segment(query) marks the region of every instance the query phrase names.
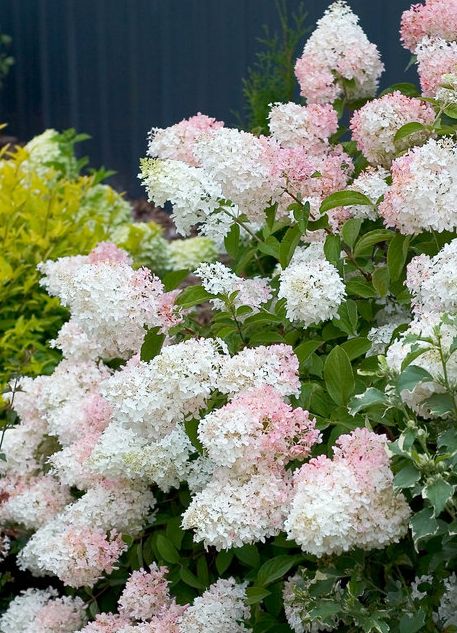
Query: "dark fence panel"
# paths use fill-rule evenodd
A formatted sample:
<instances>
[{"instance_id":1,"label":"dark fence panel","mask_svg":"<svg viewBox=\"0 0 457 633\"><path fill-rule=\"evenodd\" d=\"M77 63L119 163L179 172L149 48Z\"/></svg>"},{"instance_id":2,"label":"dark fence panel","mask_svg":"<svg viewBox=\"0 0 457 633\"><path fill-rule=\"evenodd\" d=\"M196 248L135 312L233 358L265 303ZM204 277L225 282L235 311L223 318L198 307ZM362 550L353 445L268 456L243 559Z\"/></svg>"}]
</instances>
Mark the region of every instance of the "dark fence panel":
<instances>
[{"instance_id":1,"label":"dark fence panel","mask_svg":"<svg viewBox=\"0 0 457 633\"><path fill-rule=\"evenodd\" d=\"M92 140L84 146L95 166L101 164L118 171L113 183L135 195L140 191L136 179L139 157L144 154L146 133L153 126L164 126L201 111L233 125L242 106L241 80L254 60L263 23L273 30L279 26L274 0L0 0L0 29L13 37L12 53L17 61L0 95L0 119L9 123L9 133L26 140L46 127L61 129L72 127L91 134ZM352 9L358 13L369 38L380 47L387 70L383 77L383 86L403 79L410 54L401 48L398 37L400 15L410 4L409 0L351 0ZM304 3L309 14L308 24L313 25L330 3L325 0L308 0ZM297 7L299 0L285 0L289 8ZM410 70L409 79L415 79L415 71Z\"/></svg>"}]
</instances>

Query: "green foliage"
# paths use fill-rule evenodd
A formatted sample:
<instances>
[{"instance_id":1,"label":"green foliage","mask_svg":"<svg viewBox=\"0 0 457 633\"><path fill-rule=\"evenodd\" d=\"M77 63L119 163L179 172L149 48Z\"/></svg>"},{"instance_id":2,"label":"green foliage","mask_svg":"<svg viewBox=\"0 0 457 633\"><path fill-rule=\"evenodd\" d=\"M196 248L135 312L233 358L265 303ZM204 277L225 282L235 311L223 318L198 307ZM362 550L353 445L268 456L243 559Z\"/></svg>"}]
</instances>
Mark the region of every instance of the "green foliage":
<instances>
[{"instance_id":1,"label":"green foliage","mask_svg":"<svg viewBox=\"0 0 457 633\"><path fill-rule=\"evenodd\" d=\"M8 35L0 32L0 90L3 85L3 83L11 68L14 64L14 59L8 52L12 42L12 38Z\"/></svg>"},{"instance_id":2,"label":"green foliage","mask_svg":"<svg viewBox=\"0 0 457 633\"><path fill-rule=\"evenodd\" d=\"M279 18L280 28L279 34L271 34L266 26L264 26L264 35L258 40L264 49L257 53L257 58L253 67L249 69L247 77L243 82L243 92L246 103L246 112L247 128L258 134L268 133L268 120L269 104L276 102L287 102L292 100L296 91L296 82L294 72L294 65L299 52L298 48L308 30L305 26L307 14L301 3L294 13L289 16L284 2L279 0L276 4Z\"/></svg>"}]
</instances>

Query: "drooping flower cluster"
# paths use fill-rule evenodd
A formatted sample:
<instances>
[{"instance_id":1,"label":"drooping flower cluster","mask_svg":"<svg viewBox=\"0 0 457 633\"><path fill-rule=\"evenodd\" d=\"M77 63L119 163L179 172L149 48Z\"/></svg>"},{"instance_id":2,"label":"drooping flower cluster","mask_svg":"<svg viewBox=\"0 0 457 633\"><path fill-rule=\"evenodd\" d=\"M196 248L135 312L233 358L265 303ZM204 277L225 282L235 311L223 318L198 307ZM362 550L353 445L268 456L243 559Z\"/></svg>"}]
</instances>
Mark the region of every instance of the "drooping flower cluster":
<instances>
[{"instance_id":1,"label":"drooping flower cluster","mask_svg":"<svg viewBox=\"0 0 457 633\"><path fill-rule=\"evenodd\" d=\"M409 508L403 495L394 493L393 478L386 449L387 438L364 429L357 429L350 434L341 436L337 440L332 461L323 455L303 465L294 475L292 502L285 526L289 538L295 539L305 552L319 556L346 551L354 547L368 549L385 547L389 543L396 542L406 533Z\"/></svg>"},{"instance_id":2,"label":"drooping flower cluster","mask_svg":"<svg viewBox=\"0 0 457 633\"><path fill-rule=\"evenodd\" d=\"M387 226L394 227L404 234L412 234L425 230L433 230L439 232L456 229L457 225L457 216L454 203L457 192L457 147L448 139L438 141L431 138L425 145L413 148L406 154L394 160L392 166L392 184L384 195L384 199L379 206L379 211Z\"/></svg>"},{"instance_id":3,"label":"drooping flower cluster","mask_svg":"<svg viewBox=\"0 0 457 633\"><path fill-rule=\"evenodd\" d=\"M369 102L355 112L351 119L352 138L356 141L358 148L372 165L381 165L388 168L394 156L413 145L419 145L429 136L429 132L421 130L395 142L395 134L403 126L414 121L425 126L430 125L434 122L435 116L433 108L419 99L406 96L396 91Z\"/></svg>"},{"instance_id":4,"label":"drooping flower cluster","mask_svg":"<svg viewBox=\"0 0 457 633\"><path fill-rule=\"evenodd\" d=\"M296 250L289 265L280 274L280 282L278 297L286 299L287 318L292 322L300 323L304 327L331 319L337 316L338 309L346 294L345 286L335 266L326 259L320 244L311 244L307 248L301 247Z\"/></svg>"},{"instance_id":5,"label":"drooping flower cluster","mask_svg":"<svg viewBox=\"0 0 457 633\"><path fill-rule=\"evenodd\" d=\"M50 588L44 590L30 588L20 593L10 604L7 610L0 618L0 633L73 633L81 628L86 620L84 604L80 597L73 598L66 596L57 598L57 590Z\"/></svg>"},{"instance_id":6,"label":"drooping flower cluster","mask_svg":"<svg viewBox=\"0 0 457 633\"><path fill-rule=\"evenodd\" d=\"M72 316L60 333L56 343L66 356L79 354L83 358L125 358L138 351L144 337L144 328L158 326L165 329L176 322L170 307L174 301L174 296L164 292L162 283L145 268L134 270L126 252L109 243L100 243L87 257L79 256L62 258L56 261L48 261L39 267L45 276L41 283L51 295L59 297L63 305L71 310Z\"/></svg>"},{"instance_id":7,"label":"drooping flower cluster","mask_svg":"<svg viewBox=\"0 0 457 633\"><path fill-rule=\"evenodd\" d=\"M384 68L375 45L370 43L362 29L358 24L358 19L344 1L339 0L332 4L321 19L317 22L317 26L305 45L303 53L296 63L295 71L301 90L301 95L307 99L309 103L329 103L344 95L353 100L373 96L376 90L379 78Z\"/></svg>"}]
</instances>

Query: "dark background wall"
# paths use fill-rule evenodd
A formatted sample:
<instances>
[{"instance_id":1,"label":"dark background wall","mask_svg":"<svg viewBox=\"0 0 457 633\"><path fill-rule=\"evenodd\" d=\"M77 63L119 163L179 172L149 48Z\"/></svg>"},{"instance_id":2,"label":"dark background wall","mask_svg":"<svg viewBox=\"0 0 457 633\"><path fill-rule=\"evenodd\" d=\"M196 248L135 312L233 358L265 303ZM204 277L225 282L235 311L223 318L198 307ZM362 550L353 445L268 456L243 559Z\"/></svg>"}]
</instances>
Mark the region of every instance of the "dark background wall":
<instances>
[{"instance_id":1,"label":"dark background wall","mask_svg":"<svg viewBox=\"0 0 457 633\"><path fill-rule=\"evenodd\" d=\"M145 153L147 131L153 126L166 126L200 111L223 120L229 125L237 124L234 112L243 110L241 82L255 57L263 24L268 24L271 30L279 28L275 0L0 0L0 30L13 37L12 53L16 62L0 94L0 121L9 122L8 132L25 140L51 126L60 130L72 127L90 134L93 138L84 147L94 165L102 165L117 171L112 183L134 195L141 193L136 179L139 157ZM383 86L396 82L415 79L415 71L403 72L409 60L409 53L400 47L398 31L401 12L410 6L410 0L349 0L370 40L379 46L386 69L382 81ZM313 25L330 3L326 0L305 0L309 26ZM300 0L285 0L289 10L297 6Z\"/></svg>"}]
</instances>

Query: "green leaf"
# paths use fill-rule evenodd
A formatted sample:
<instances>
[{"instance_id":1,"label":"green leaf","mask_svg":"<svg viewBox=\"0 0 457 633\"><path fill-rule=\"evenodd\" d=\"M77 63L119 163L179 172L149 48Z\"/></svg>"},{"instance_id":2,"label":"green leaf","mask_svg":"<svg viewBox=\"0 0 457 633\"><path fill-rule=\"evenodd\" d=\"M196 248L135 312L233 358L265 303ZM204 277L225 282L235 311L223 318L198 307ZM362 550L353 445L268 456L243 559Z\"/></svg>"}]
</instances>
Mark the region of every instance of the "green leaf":
<instances>
[{"instance_id":1,"label":"green leaf","mask_svg":"<svg viewBox=\"0 0 457 633\"><path fill-rule=\"evenodd\" d=\"M320 209L320 213L325 213L330 210L337 207L357 205L368 205L372 206L372 202L368 197L361 193L356 191L349 191L345 190L336 192L326 197L321 204Z\"/></svg>"},{"instance_id":2,"label":"green leaf","mask_svg":"<svg viewBox=\"0 0 457 633\"><path fill-rule=\"evenodd\" d=\"M232 258L236 259L239 251L240 241L240 226L235 222L228 233L224 239L224 245L227 252Z\"/></svg>"},{"instance_id":3,"label":"green leaf","mask_svg":"<svg viewBox=\"0 0 457 633\"><path fill-rule=\"evenodd\" d=\"M344 242L351 248L352 248L359 234L361 226L363 221L358 218L351 218L344 223L342 227L341 232Z\"/></svg>"},{"instance_id":4,"label":"green leaf","mask_svg":"<svg viewBox=\"0 0 457 633\"><path fill-rule=\"evenodd\" d=\"M365 354L371 347L371 342L367 338L361 337L350 339L341 344L341 348L347 353L348 357L351 361L360 356Z\"/></svg>"},{"instance_id":5,"label":"green leaf","mask_svg":"<svg viewBox=\"0 0 457 633\"><path fill-rule=\"evenodd\" d=\"M332 324L350 336L357 334L358 314L357 303L349 298L346 302L342 303L338 311L338 318L332 319Z\"/></svg>"},{"instance_id":6,"label":"green leaf","mask_svg":"<svg viewBox=\"0 0 457 633\"><path fill-rule=\"evenodd\" d=\"M455 104L451 105L450 105L445 108L444 113L449 117L453 119L457 119L457 105L453 105Z\"/></svg>"},{"instance_id":7,"label":"green leaf","mask_svg":"<svg viewBox=\"0 0 457 633\"><path fill-rule=\"evenodd\" d=\"M410 135L421 131L426 129L422 123L416 122L413 121L405 124L398 129L394 137L394 142L397 142Z\"/></svg>"},{"instance_id":8,"label":"green leaf","mask_svg":"<svg viewBox=\"0 0 457 633\"><path fill-rule=\"evenodd\" d=\"M446 447L449 451L454 452L452 451L457 451L457 430L453 429L448 429L442 433L438 436L437 445L440 448Z\"/></svg>"},{"instance_id":9,"label":"green leaf","mask_svg":"<svg viewBox=\"0 0 457 633\"><path fill-rule=\"evenodd\" d=\"M424 369L420 367L414 365L410 365L402 372L397 380L397 386L400 393L404 390L413 391L417 384L424 382L433 382L433 377Z\"/></svg>"},{"instance_id":10,"label":"green leaf","mask_svg":"<svg viewBox=\"0 0 457 633\"><path fill-rule=\"evenodd\" d=\"M184 279L189 275L189 271L186 269L181 269L183 270L172 271L165 274L162 280L164 285L165 290L168 292L177 288Z\"/></svg>"},{"instance_id":11,"label":"green leaf","mask_svg":"<svg viewBox=\"0 0 457 633\"><path fill-rule=\"evenodd\" d=\"M149 329L146 334L141 347L140 353L140 357L142 361L147 362L151 360L160 353L163 343L165 339L165 335L161 333L159 327L155 327Z\"/></svg>"},{"instance_id":12,"label":"green leaf","mask_svg":"<svg viewBox=\"0 0 457 633\"><path fill-rule=\"evenodd\" d=\"M323 373L326 387L329 394L334 401L340 405L346 405L350 397L354 391L355 385L352 367L347 353L339 346L335 346L330 353L325 361Z\"/></svg>"},{"instance_id":13,"label":"green leaf","mask_svg":"<svg viewBox=\"0 0 457 633\"><path fill-rule=\"evenodd\" d=\"M260 568L257 575L257 584L260 586L265 586L281 578L296 564L303 559L302 556L281 555L273 558L265 562Z\"/></svg>"},{"instance_id":14,"label":"green leaf","mask_svg":"<svg viewBox=\"0 0 457 633\"><path fill-rule=\"evenodd\" d=\"M312 353L322 345L322 341L313 340L309 340L302 343L293 350L298 359L301 365L307 360Z\"/></svg>"},{"instance_id":15,"label":"green leaf","mask_svg":"<svg viewBox=\"0 0 457 633\"><path fill-rule=\"evenodd\" d=\"M399 233L396 233L389 243L387 255L387 263L391 280L396 281L400 278L404 269L408 254L408 250L411 238L410 236L405 236Z\"/></svg>"},{"instance_id":16,"label":"green leaf","mask_svg":"<svg viewBox=\"0 0 457 633\"><path fill-rule=\"evenodd\" d=\"M246 589L246 601L248 605L256 604L262 601L265 597L270 595L271 592L263 587L258 587L254 586Z\"/></svg>"},{"instance_id":17,"label":"green leaf","mask_svg":"<svg viewBox=\"0 0 457 633\"><path fill-rule=\"evenodd\" d=\"M354 251L354 255L356 258L361 256L365 251L378 243L391 240L394 237L395 233L387 229L378 229L367 233L362 236L356 243Z\"/></svg>"},{"instance_id":18,"label":"green leaf","mask_svg":"<svg viewBox=\"0 0 457 633\"><path fill-rule=\"evenodd\" d=\"M158 534L156 543L158 551L163 560L169 563L173 563L175 564L179 562L179 556L178 552L172 542L162 534Z\"/></svg>"},{"instance_id":19,"label":"green leaf","mask_svg":"<svg viewBox=\"0 0 457 633\"><path fill-rule=\"evenodd\" d=\"M413 515L410 521L410 525L414 542L417 550L420 542L429 539L439 532L439 525L434 516L433 508L424 508L424 509Z\"/></svg>"},{"instance_id":20,"label":"green leaf","mask_svg":"<svg viewBox=\"0 0 457 633\"><path fill-rule=\"evenodd\" d=\"M301 236L300 230L298 226L293 226L288 229L281 242L279 252L279 261L283 269L287 267L300 240Z\"/></svg>"},{"instance_id":21,"label":"green leaf","mask_svg":"<svg viewBox=\"0 0 457 633\"><path fill-rule=\"evenodd\" d=\"M403 83L397 83L390 86L381 92L380 96L383 96L392 92L398 91L407 96L419 96L419 92L415 84L411 83L401 82ZM415 58L413 55L413 63L415 63Z\"/></svg>"},{"instance_id":22,"label":"green leaf","mask_svg":"<svg viewBox=\"0 0 457 633\"><path fill-rule=\"evenodd\" d=\"M429 500L434 509L434 515L437 516L443 511L448 501L454 493L455 487L443 479L442 475L438 475L428 482L422 491L423 498Z\"/></svg>"},{"instance_id":23,"label":"green leaf","mask_svg":"<svg viewBox=\"0 0 457 633\"><path fill-rule=\"evenodd\" d=\"M422 610L418 610L413 614L405 614L401 617L400 621L399 626L400 633L416 633L422 629L425 624L425 615Z\"/></svg>"},{"instance_id":24,"label":"green leaf","mask_svg":"<svg viewBox=\"0 0 457 633\"><path fill-rule=\"evenodd\" d=\"M201 591L206 587L189 569L185 567L181 567L179 572L182 581L186 584Z\"/></svg>"},{"instance_id":25,"label":"green leaf","mask_svg":"<svg viewBox=\"0 0 457 633\"><path fill-rule=\"evenodd\" d=\"M359 296L363 298L372 298L377 296L377 294L373 287L368 281L364 281L361 279L350 279L346 284L346 289L348 294L351 295Z\"/></svg>"},{"instance_id":26,"label":"green leaf","mask_svg":"<svg viewBox=\"0 0 457 633\"><path fill-rule=\"evenodd\" d=\"M310 610L309 615L312 620L316 620L317 619L328 622L329 618L331 618L340 612L341 606L339 603L329 600L322 600L319 602L319 606L315 607Z\"/></svg>"},{"instance_id":27,"label":"green leaf","mask_svg":"<svg viewBox=\"0 0 457 633\"><path fill-rule=\"evenodd\" d=\"M341 244L339 236L331 234L327 236L325 241L324 248L324 253L327 260L331 263L337 266L341 263Z\"/></svg>"},{"instance_id":28,"label":"green leaf","mask_svg":"<svg viewBox=\"0 0 457 633\"><path fill-rule=\"evenodd\" d=\"M273 236L269 236L265 241L258 244L258 249L263 253L274 257L279 261L280 242Z\"/></svg>"},{"instance_id":29,"label":"green leaf","mask_svg":"<svg viewBox=\"0 0 457 633\"><path fill-rule=\"evenodd\" d=\"M188 308L205 302L213 296L206 291L203 287L199 285L191 286L186 288L180 293L176 299L175 303L183 307L184 308Z\"/></svg>"},{"instance_id":30,"label":"green leaf","mask_svg":"<svg viewBox=\"0 0 457 633\"><path fill-rule=\"evenodd\" d=\"M260 555L256 546L248 544L239 548L235 548L232 550L237 558L243 563L250 567L255 568L259 566L260 560Z\"/></svg>"},{"instance_id":31,"label":"green leaf","mask_svg":"<svg viewBox=\"0 0 457 633\"><path fill-rule=\"evenodd\" d=\"M414 465L409 462L405 467L400 470L395 476L393 481L394 487L399 489L412 488L419 481L421 476L420 472L416 469Z\"/></svg>"},{"instance_id":32,"label":"green leaf","mask_svg":"<svg viewBox=\"0 0 457 633\"><path fill-rule=\"evenodd\" d=\"M0 282L4 282L7 281L13 277L13 269L9 262L2 256L0 256Z\"/></svg>"},{"instance_id":33,"label":"green leaf","mask_svg":"<svg viewBox=\"0 0 457 633\"><path fill-rule=\"evenodd\" d=\"M376 405L387 404L387 398L385 394L378 389L370 387L364 393L354 396L349 403L349 410L351 415L355 415L361 411Z\"/></svg>"},{"instance_id":34,"label":"green leaf","mask_svg":"<svg viewBox=\"0 0 457 633\"><path fill-rule=\"evenodd\" d=\"M373 286L378 293L380 297L385 297L389 291L390 277L388 268L384 266L385 267L380 267L375 270L372 275L372 282Z\"/></svg>"},{"instance_id":35,"label":"green leaf","mask_svg":"<svg viewBox=\"0 0 457 633\"><path fill-rule=\"evenodd\" d=\"M222 550L217 554L215 563L218 574L222 575L226 571L230 565L233 559L234 555L232 551Z\"/></svg>"},{"instance_id":36,"label":"green leaf","mask_svg":"<svg viewBox=\"0 0 457 633\"><path fill-rule=\"evenodd\" d=\"M447 393L435 393L424 401L423 403L430 411L433 415L438 416L443 416L450 413L454 412L455 405L454 401L451 395Z\"/></svg>"}]
</instances>

